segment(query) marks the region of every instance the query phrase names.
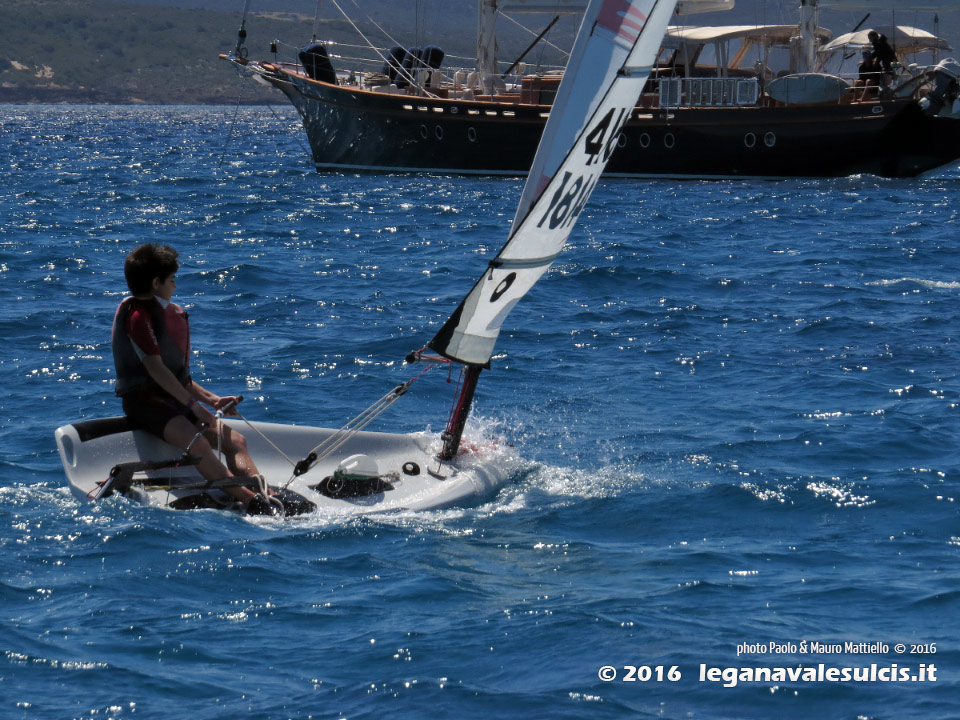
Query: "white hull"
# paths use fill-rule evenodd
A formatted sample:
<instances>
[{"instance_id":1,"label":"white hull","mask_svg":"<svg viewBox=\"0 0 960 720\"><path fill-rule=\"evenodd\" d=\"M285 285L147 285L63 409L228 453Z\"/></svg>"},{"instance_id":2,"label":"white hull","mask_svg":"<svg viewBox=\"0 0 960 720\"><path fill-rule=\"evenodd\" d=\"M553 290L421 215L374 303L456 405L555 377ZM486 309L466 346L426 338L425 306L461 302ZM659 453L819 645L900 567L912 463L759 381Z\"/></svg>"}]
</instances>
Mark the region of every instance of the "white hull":
<instances>
[{"instance_id":1,"label":"white hull","mask_svg":"<svg viewBox=\"0 0 960 720\"><path fill-rule=\"evenodd\" d=\"M461 452L453 462L440 464L437 458L440 442L438 437L424 433L398 434L359 432L329 457L320 461L308 472L292 480L287 487L315 505L324 514L348 514L433 509L474 502L492 494L506 482L509 474L509 456L492 445L472 452ZM72 493L82 501L96 500L101 485L115 465L126 462L174 460L182 454L179 450L144 432L127 430L121 418L68 424L55 430L56 442ZM337 499L317 492L316 485L333 474L343 459L360 454L376 462L378 472L393 488L376 494ZM264 423L252 423L291 460L298 461L336 431L332 429ZM272 488L285 487L293 475L291 463L241 421L224 420L245 435L252 458ZM157 506L168 506L190 495L201 493L222 497L222 492L193 489L141 489L136 485L130 496ZM192 466L147 472L148 477L203 480Z\"/></svg>"}]
</instances>

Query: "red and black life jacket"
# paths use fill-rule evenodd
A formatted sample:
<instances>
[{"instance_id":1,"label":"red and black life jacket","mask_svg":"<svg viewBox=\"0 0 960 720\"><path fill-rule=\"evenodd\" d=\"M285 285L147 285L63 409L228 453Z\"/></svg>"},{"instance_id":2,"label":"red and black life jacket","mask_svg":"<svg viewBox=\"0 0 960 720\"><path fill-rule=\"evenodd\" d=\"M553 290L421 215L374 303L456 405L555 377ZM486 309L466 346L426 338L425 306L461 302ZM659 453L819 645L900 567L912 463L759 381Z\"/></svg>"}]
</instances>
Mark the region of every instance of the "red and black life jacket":
<instances>
[{"instance_id":1,"label":"red and black life jacket","mask_svg":"<svg viewBox=\"0 0 960 720\"><path fill-rule=\"evenodd\" d=\"M149 374L135 348L132 340L125 329L129 315L137 308L145 309L149 312L164 364L183 385L190 383L189 362L189 325L187 313L172 302L164 308L156 298L143 300L128 296L118 307L112 326L112 348L117 379L115 390L117 395L122 396L134 391L159 387Z\"/></svg>"}]
</instances>

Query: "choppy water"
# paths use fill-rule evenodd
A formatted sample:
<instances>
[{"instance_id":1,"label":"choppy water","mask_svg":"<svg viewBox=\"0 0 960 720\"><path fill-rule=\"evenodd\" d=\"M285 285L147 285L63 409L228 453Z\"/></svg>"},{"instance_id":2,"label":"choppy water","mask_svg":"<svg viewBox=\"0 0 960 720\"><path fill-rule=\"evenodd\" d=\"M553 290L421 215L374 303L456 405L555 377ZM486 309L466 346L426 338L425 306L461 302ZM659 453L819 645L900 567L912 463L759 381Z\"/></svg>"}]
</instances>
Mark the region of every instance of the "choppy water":
<instances>
[{"instance_id":1,"label":"choppy water","mask_svg":"<svg viewBox=\"0 0 960 720\"><path fill-rule=\"evenodd\" d=\"M53 429L66 421L119 413L110 385L109 323L123 291L122 260L141 241L169 242L181 252L178 298L192 312L196 376L221 393L244 392L248 418L337 426L409 374L399 360L430 338L502 242L521 186L518 180L315 174L293 113L220 108L2 107L0 183L0 366L6 390L0 398L0 717L19 718L731 718L951 718L960 715L958 482L960 478L960 172L909 182L871 178L782 182L609 182L599 188L559 263L511 315L477 397L476 426L514 443L523 468L495 498L477 507L337 521L254 521L216 512L167 512L115 499L90 507L70 498L54 447ZM710 681L709 668L818 667L938 669L926 682ZM449 385L425 378L375 429L439 429L447 415ZM803 651L803 641L887 643L864 653ZM624 682L625 666L651 667L648 682ZM598 677L606 664L618 671L613 683Z\"/></svg>"}]
</instances>

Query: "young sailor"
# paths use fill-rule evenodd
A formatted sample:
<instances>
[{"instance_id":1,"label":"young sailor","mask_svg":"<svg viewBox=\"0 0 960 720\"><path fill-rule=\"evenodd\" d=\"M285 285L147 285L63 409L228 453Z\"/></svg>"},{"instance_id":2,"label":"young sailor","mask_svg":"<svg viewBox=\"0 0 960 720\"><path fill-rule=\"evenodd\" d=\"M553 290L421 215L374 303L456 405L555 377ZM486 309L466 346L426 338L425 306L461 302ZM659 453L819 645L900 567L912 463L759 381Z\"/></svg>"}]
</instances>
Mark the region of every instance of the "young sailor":
<instances>
[{"instance_id":1,"label":"young sailor","mask_svg":"<svg viewBox=\"0 0 960 720\"><path fill-rule=\"evenodd\" d=\"M203 404L218 410L237 401L235 396L218 396L194 382L189 373L190 335L187 313L170 300L176 288L175 275L179 267L177 251L166 245L145 244L138 247L126 257L124 272L131 296L123 300L117 309L112 328L112 347L117 378L115 391L121 398L124 413L134 428L146 431L160 438L201 458L197 470L209 481L237 475L255 476L259 474L242 434L225 425L218 425L217 418ZM269 502L246 487L234 486L224 490L241 502L249 514L271 513ZM219 460L211 445L218 442L226 460L226 466ZM207 425L206 432L194 442L202 423Z\"/></svg>"}]
</instances>

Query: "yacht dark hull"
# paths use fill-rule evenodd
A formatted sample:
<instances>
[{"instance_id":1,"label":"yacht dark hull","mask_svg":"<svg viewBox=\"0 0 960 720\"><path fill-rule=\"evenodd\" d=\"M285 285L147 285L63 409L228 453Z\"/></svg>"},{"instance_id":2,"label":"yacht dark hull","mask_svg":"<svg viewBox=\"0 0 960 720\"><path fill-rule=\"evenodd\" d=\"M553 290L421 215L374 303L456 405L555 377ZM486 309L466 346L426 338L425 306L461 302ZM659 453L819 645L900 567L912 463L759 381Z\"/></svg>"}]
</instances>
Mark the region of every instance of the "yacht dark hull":
<instances>
[{"instance_id":1,"label":"yacht dark hull","mask_svg":"<svg viewBox=\"0 0 960 720\"><path fill-rule=\"evenodd\" d=\"M702 178L756 177L760 178L833 177L864 173L908 179L960 159L960 120L925 115L913 100L875 102L779 107L702 107L664 110L639 108L627 125L607 169L607 176L637 177ZM452 100L395 95L317 82L292 74L279 72L263 76L285 93L302 117L317 169L449 173L479 175L522 175L528 171L550 107L506 102Z\"/></svg>"}]
</instances>

